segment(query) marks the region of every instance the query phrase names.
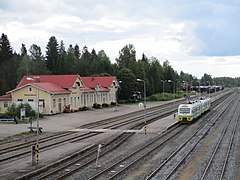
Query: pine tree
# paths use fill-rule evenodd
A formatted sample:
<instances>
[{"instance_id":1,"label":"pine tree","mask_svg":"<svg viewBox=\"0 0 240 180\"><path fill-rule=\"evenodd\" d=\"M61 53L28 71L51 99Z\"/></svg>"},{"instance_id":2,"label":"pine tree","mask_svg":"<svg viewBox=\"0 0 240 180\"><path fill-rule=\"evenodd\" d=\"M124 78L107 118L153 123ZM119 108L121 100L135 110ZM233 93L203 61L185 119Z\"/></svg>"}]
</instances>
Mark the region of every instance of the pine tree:
<instances>
[{"instance_id":1,"label":"pine tree","mask_svg":"<svg viewBox=\"0 0 240 180\"><path fill-rule=\"evenodd\" d=\"M46 53L47 67L53 74L61 74L60 70L59 49L59 45L56 38L54 37L56 36L54 36L50 37L50 38L46 48L47 49Z\"/></svg>"},{"instance_id":2,"label":"pine tree","mask_svg":"<svg viewBox=\"0 0 240 180\"><path fill-rule=\"evenodd\" d=\"M34 75L48 74L52 74L51 73L47 68L46 62L43 55L42 54L40 46L36 45L37 44L33 44L30 48L30 50L29 50L31 54L30 56L31 60L30 62L31 68L30 66L31 71L30 73Z\"/></svg>"},{"instance_id":3,"label":"pine tree","mask_svg":"<svg viewBox=\"0 0 240 180\"><path fill-rule=\"evenodd\" d=\"M7 83L13 80L9 78L12 76L8 73L12 72L11 66L13 65L12 63L12 59L13 55L12 48L8 39L7 35L3 34L2 35L0 39L0 95L5 93L7 91L11 89L10 85L11 84Z\"/></svg>"}]
</instances>

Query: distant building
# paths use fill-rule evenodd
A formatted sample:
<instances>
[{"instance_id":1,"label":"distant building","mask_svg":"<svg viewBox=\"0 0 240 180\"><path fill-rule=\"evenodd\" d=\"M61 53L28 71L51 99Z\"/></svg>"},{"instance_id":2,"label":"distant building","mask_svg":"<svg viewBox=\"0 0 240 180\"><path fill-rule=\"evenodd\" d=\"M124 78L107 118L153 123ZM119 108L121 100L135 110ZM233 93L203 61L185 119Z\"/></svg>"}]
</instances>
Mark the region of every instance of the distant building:
<instances>
[{"instance_id":1,"label":"distant building","mask_svg":"<svg viewBox=\"0 0 240 180\"><path fill-rule=\"evenodd\" d=\"M0 96L0 113L4 113L11 104L13 103L17 104L22 103L29 103L34 110L37 110L37 101L39 98L39 112L48 115L55 114L63 112L65 106L70 104L70 109L74 111L78 110L83 107L92 107L93 103L104 104L109 104L112 102L116 102L116 93L118 86L116 77L112 76L96 77L81 77L78 75L40 75L36 76L30 75L32 76L24 76L19 83L16 88L6 93L6 95Z\"/></svg>"}]
</instances>

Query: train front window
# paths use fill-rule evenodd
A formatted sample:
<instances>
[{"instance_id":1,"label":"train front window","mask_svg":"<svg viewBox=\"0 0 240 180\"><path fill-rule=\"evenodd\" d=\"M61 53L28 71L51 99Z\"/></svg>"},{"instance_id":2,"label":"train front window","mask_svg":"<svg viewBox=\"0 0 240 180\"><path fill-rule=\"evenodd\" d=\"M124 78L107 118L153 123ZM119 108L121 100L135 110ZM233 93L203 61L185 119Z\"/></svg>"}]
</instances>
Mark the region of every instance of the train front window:
<instances>
[{"instance_id":1,"label":"train front window","mask_svg":"<svg viewBox=\"0 0 240 180\"><path fill-rule=\"evenodd\" d=\"M179 113L182 114L189 114L190 112L190 108L180 108L180 109Z\"/></svg>"}]
</instances>

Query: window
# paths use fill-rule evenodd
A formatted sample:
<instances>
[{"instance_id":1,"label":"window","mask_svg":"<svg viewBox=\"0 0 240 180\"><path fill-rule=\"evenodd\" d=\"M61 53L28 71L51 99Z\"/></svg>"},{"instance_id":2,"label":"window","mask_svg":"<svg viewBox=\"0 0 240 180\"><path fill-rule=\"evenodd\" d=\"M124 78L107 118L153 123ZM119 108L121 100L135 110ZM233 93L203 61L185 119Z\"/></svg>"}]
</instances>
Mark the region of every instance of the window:
<instances>
[{"instance_id":1,"label":"window","mask_svg":"<svg viewBox=\"0 0 240 180\"><path fill-rule=\"evenodd\" d=\"M17 99L17 101L22 102L24 100L22 99Z\"/></svg>"},{"instance_id":2,"label":"window","mask_svg":"<svg viewBox=\"0 0 240 180\"><path fill-rule=\"evenodd\" d=\"M45 107L45 100L43 99L39 99L39 102L42 102L43 108Z\"/></svg>"},{"instance_id":3,"label":"window","mask_svg":"<svg viewBox=\"0 0 240 180\"><path fill-rule=\"evenodd\" d=\"M76 82L76 86L79 87L80 87L80 82Z\"/></svg>"},{"instance_id":4,"label":"window","mask_svg":"<svg viewBox=\"0 0 240 180\"><path fill-rule=\"evenodd\" d=\"M35 100L31 99L28 99L28 102L33 102Z\"/></svg>"},{"instance_id":5,"label":"window","mask_svg":"<svg viewBox=\"0 0 240 180\"><path fill-rule=\"evenodd\" d=\"M64 105L65 107L66 105L66 98L63 99Z\"/></svg>"},{"instance_id":6,"label":"window","mask_svg":"<svg viewBox=\"0 0 240 180\"><path fill-rule=\"evenodd\" d=\"M183 114L189 114L190 112L190 108L180 108L180 113Z\"/></svg>"},{"instance_id":7,"label":"window","mask_svg":"<svg viewBox=\"0 0 240 180\"><path fill-rule=\"evenodd\" d=\"M8 108L8 102L6 101L4 101L4 108Z\"/></svg>"},{"instance_id":8,"label":"window","mask_svg":"<svg viewBox=\"0 0 240 180\"><path fill-rule=\"evenodd\" d=\"M56 106L56 99L53 99L53 108L57 107Z\"/></svg>"},{"instance_id":9,"label":"window","mask_svg":"<svg viewBox=\"0 0 240 180\"><path fill-rule=\"evenodd\" d=\"M31 92L32 91L32 87L29 87L28 91Z\"/></svg>"},{"instance_id":10,"label":"window","mask_svg":"<svg viewBox=\"0 0 240 180\"><path fill-rule=\"evenodd\" d=\"M76 97L74 97L74 107L76 107Z\"/></svg>"}]
</instances>

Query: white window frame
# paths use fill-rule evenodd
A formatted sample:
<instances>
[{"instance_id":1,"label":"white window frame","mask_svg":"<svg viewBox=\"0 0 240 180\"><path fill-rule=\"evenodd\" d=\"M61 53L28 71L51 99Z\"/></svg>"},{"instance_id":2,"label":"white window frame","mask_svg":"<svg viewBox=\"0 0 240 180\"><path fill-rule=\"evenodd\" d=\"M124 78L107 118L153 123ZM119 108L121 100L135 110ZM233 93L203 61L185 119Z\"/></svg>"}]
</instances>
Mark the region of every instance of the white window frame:
<instances>
[{"instance_id":1,"label":"white window frame","mask_svg":"<svg viewBox=\"0 0 240 180\"><path fill-rule=\"evenodd\" d=\"M8 101L4 101L3 107L6 108L8 108Z\"/></svg>"},{"instance_id":2,"label":"white window frame","mask_svg":"<svg viewBox=\"0 0 240 180\"><path fill-rule=\"evenodd\" d=\"M53 99L53 108L56 108L56 99Z\"/></svg>"}]
</instances>

